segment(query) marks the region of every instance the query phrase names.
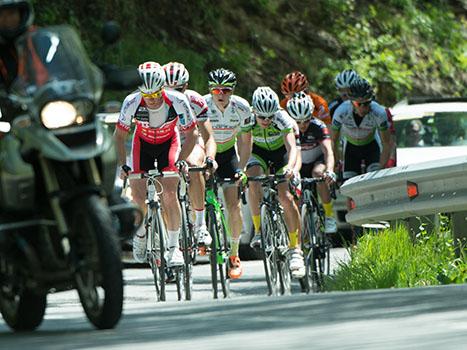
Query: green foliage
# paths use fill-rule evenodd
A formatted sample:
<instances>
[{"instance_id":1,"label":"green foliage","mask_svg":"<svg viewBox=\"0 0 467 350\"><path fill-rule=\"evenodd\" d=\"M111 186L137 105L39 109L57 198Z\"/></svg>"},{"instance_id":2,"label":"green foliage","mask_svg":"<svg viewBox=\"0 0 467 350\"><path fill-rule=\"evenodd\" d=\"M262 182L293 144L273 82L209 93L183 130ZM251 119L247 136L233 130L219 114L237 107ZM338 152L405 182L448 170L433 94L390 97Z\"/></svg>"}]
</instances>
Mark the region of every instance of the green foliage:
<instances>
[{"instance_id":1,"label":"green foliage","mask_svg":"<svg viewBox=\"0 0 467 350\"><path fill-rule=\"evenodd\" d=\"M456 257L456 249L458 248L452 239L448 224L444 223L438 234L430 234L424 230L412 241L406 229L402 227L392 230L369 233L362 237L354 248L350 248L350 260L346 262L340 262L336 273L326 281L326 290L356 290L365 289L413 287L454 283L465 283L467 279L467 269L466 250L464 244L460 250L460 257Z\"/></svg>"},{"instance_id":2,"label":"green foliage","mask_svg":"<svg viewBox=\"0 0 467 350\"><path fill-rule=\"evenodd\" d=\"M391 0L384 2L345 0L276 0L198 1L180 0L175 7L172 1L161 0L154 4L141 0L131 1L119 0L70 1L56 0L53 7L47 0L34 0L38 25L69 23L81 32L86 48L92 52L91 57L100 57L102 50L111 62L135 66L147 57L162 63L179 59L189 67L193 87L205 92L205 77L210 69L222 66L235 70L239 78L238 94L249 96L256 86L268 84L277 89L281 79L286 73L297 69L306 72L314 90L330 100L335 95L333 78L341 69L354 68L375 85L379 100L389 106L403 97L417 95L467 95L467 22L462 10L455 7L457 2L410 0ZM110 19L118 21L122 26L123 38L118 46L111 48L103 48L99 35L103 22Z\"/></svg>"}]
</instances>

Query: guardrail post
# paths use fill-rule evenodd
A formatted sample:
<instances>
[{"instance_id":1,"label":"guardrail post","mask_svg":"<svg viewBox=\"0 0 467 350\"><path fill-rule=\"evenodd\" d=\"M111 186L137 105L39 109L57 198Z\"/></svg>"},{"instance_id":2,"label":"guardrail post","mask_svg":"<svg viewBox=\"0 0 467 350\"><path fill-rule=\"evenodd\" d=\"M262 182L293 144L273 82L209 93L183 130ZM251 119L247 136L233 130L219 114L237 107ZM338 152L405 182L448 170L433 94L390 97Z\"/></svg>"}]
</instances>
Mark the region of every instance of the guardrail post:
<instances>
[{"instance_id":1,"label":"guardrail post","mask_svg":"<svg viewBox=\"0 0 467 350\"><path fill-rule=\"evenodd\" d=\"M451 218L451 223L452 235L454 240L457 247L456 251L459 256L460 253L459 248L466 243L467 239L467 211L458 212L452 213Z\"/></svg>"}]
</instances>

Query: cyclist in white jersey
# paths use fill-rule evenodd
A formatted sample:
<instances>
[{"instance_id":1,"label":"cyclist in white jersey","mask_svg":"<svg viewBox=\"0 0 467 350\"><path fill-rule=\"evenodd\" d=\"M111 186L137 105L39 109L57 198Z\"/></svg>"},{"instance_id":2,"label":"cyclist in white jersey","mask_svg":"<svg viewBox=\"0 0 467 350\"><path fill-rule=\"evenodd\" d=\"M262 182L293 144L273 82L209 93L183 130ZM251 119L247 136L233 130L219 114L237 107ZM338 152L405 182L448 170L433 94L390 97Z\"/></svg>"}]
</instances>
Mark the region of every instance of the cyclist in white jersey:
<instances>
[{"instance_id":1,"label":"cyclist in white jersey","mask_svg":"<svg viewBox=\"0 0 467 350\"><path fill-rule=\"evenodd\" d=\"M154 168L154 162L157 158L159 171L177 171L176 162L187 158L192 151L198 137L195 119L191 108L185 95L176 91L164 90L165 73L162 67L156 62L145 62L139 66L138 71L143 82L138 91L127 96L123 102L115 133L115 139L119 164L122 168L121 177L125 178L131 170L137 173L146 172ZM183 265L183 255L179 248L179 240L181 213L177 194L178 178L168 177L159 180L163 188L161 200L163 210L166 214L169 253L167 259L167 266L178 266ZM133 240L133 253L135 260L142 262L146 261L146 239L145 228L141 227L136 233ZM131 179L130 183L133 200L145 211L146 187L146 179ZM133 135L132 156L132 167L126 165L126 157L125 140L130 130L133 118L137 126ZM179 131L184 132L186 139L180 151Z\"/></svg>"},{"instance_id":2,"label":"cyclist in white jersey","mask_svg":"<svg viewBox=\"0 0 467 350\"><path fill-rule=\"evenodd\" d=\"M252 142L250 133L241 132L246 130L252 119L249 103L244 99L233 94L236 83L235 73L223 68L210 71L208 79L210 94L204 96L208 105L208 111L207 115L212 125L217 148L216 160L218 167L216 174L221 178L239 178L243 182L246 178L244 170L251 153ZM240 236L242 228L242 218L240 200L238 193L238 185L234 184L233 186L224 186L224 194L228 215L228 220L232 234L231 239L231 248L229 262L229 276L233 279L239 278L242 274L242 268L238 253Z\"/></svg>"},{"instance_id":3,"label":"cyclist in white jersey","mask_svg":"<svg viewBox=\"0 0 467 350\"><path fill-rule=\"evenodd\" d=\"M166 86L183 93L187 96L188 100L196 118L197 124L200 134L198 141L192 152L186 160L189 165L199 167L209 164L214 170L218 167L215 160L216 152L216 145L211 124L207 115L208 107L206 101L198 92L188 89L189 73L185 66L181 63L175 62L170 62L163 66L166 74ZM205 247L211 245L212 239L205 222L205 183L203 175L201 172L190 173L190 186L188 187L190 200L195 213L195 219L194 228L197 244ZM185 143L182 136L182 144Z\"/></svg>"},{"instance_id":4,"label":"cyclist in white jersey","mask_svg":"<svg viewBox=\"0 0 467 350\"><path fill-rule=\"evenodd\" d=\"M332 139L334 147L334 154L339 155L338 149L339 145L339 138L342 134L344 141L344 180L362 173L362 164L365 164L366 171L374 171L383 168L388 160L390 153L390 140L388 116L384 107L373 101L374 96L372 87L366 80L359 78L350 85L351 100L343 102L335 111L332 123ZM375 138L378 129L382 146L382 150Z\"/></svg>"}]
</instances>

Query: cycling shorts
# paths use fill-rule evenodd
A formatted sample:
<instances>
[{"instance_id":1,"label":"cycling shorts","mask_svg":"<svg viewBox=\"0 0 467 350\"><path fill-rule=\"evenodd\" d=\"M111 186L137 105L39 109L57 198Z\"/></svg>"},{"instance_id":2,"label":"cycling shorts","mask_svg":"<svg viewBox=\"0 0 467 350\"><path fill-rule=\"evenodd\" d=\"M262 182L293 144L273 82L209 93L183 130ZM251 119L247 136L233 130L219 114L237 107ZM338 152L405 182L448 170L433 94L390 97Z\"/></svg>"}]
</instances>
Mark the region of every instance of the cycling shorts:
<instances>
[{"instance_id":1,"label":"cycling shorts","mask_svg":"<svg viewBox=\"0 0 467 350\"><path fill-rule=\"evenodd\" d=\"M223 152L218 152L215 159L218 164L218 168L216 171L216 173L219 178L233 178L238 168L239 164L239 160L236 152L235 147L232 147Z\"/></svg>"},{"instance_id":2,"label":"cycling shorts","mask_svg":"<svg viewBox=\"0 0 467 350\"><path fill-rule=\"evenodd\" d=\"M247 168L258 165L260 165L265 174L269 172L269 165L271 162L272 169L274 174L280 174L283 172L283 168L288 164L288 153L285 145L276 150L272 151L265 149L253 144L252 155L248 161Z\"/></svg>"},{"instance_id":3,"label":"cycling shorts","mask_svg":"<svg viewBox=\"0 0 467 350\"><path fill-rule=\"evenodd\" d=\"M345 180L363 173L362 164L364 161L365 167L365 172L369 172L377 170L381 168L379 164L380 154L381 153L380 148L375 139L369 143L365 145L354 145L348 142L345 144L344 153L344 163L343 176L344 180Z\"/></svg>"},{"instance_id":4,"label":"cycling shorts","mask_svg":"<svg viewBox=\"0 0 467 350\"><path fill-rule=\"evenodd\" d=\"M178 159L180 149L179 134L177 131L172 138L165 142L160 144L155 144L149 143L140 138L139 136L135 135L133 139L132 150L132 168L135 173L148 172L148 171L154 169L154 162L156 158L157 160L158 171L177 171L175 163Z\"/></svg>"},{"instance_id":5,"label":"cycling shorts","mask_svg":"<svg viewBox=\"0 0 467 350\"><path fill-rule=\"evenodd\" d=\"M302 178L308 178L312 177L312 172L314 168L317 164L325 164L324 158L324 154L321 154L314 162L305 164L302 164L302 166L300 170L300 174Z\"/></svg>"}]
</instances>

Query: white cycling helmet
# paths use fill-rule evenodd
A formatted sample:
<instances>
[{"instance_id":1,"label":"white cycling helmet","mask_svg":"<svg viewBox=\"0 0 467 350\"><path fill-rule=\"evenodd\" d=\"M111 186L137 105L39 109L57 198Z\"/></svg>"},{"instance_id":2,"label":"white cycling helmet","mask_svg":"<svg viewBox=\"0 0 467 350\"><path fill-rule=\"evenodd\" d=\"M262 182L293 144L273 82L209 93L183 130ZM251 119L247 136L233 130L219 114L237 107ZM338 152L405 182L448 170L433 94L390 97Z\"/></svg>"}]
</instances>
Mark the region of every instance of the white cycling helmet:
<instances>
[{"instance_id":1,"label":"white cycling helmet","mask_svg":"<svg viewBox=\"0 0 467 350\"><path fill-rule=\"evenodd\" d=\"M143 84L138 88L142 93L149 94L159 91L163 87L165 83L165 74L164 69L159 65L161 64L151 61L143 63L138 66L138 72L141 78Z\"/></svg>"},{"instance_id":2,"label":"white cycling helmet","mask_svg":"<svg viewBox=\"0 0 467 350\"><path fill-rule=\"evenodd\" d=\"M269 87L265 86L266 87L259 87L254 91L252 99L252 103L253 111L257 114L263 116L271 116L279 110L279 99L276 93Z\"/></svg>"},{"instance_id":3,"label":"white cycling helmet","mask_svg":"<svg viewBox=\"0 0 467 350\"><path fill-rule=\"evenodd\" d=\"M184 64L176 62L170 62L162 66L165 72L166 78L166 85L172 88L181 87L189 81L189 71L185 68Z\"/></svg>"},{"instance_id":4,"label":"white cycling helmet","mask_svg":"<svg viewBox=\"0 0 467 350\"><path fill-rule=\"evenodd\" d=\"M344 70L338 74L335 78L335 83L336 89L340 89L349 88L352 82L358 78L359 76L354 70L346 69L348 70Z\"/></svg>"},{"instance_id":5,"label":"white cycling helmet","mask_svg":"<svg viewBox=\"0 0 467 350\"><path fill-rule=\"evenodd\" d=\"M303 92L301 92L293 95L293 96L287 103L287 110L292 118L297 121L301 121L306 120L311 118L314 108L314 104L312 100L309 95Z\"/></svg>"}]
</instances>

